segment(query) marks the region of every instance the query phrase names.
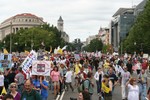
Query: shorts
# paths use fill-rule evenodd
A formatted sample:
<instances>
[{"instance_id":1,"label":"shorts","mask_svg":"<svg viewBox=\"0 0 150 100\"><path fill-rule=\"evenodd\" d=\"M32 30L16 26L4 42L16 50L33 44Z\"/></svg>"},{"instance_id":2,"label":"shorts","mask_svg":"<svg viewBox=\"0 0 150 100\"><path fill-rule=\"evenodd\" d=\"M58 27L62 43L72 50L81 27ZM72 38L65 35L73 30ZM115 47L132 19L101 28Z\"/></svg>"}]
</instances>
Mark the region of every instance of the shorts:
<instances>
[{"instance_id":1,"label":"shorts","mask_svg":"<svg viewBox=\"0 0 150 100\"><path fill-rule=\"evenodd\" d=\"M53 85L56 86L56 85L59 86L60 85L59 81L57 81L53 82Z\"/></svg>"}]
</instances>

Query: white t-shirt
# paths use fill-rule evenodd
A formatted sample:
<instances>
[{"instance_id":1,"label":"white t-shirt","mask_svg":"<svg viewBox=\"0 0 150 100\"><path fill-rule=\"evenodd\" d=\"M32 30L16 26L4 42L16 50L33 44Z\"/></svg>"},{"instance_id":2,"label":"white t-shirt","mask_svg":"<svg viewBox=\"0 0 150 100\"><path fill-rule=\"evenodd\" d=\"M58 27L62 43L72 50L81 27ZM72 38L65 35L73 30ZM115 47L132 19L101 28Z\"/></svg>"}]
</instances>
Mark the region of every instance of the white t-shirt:
<instances>
[{"instance_id":1,"label":"white t-shirt","mask_svg":"<svg viewBox=\"0 0 150 100\"><path fill-rule=\"evenodd\" d=\"M66 80L67 83L72 82L72 74L73 76L72 71L67 71L66 76L65 74Z\"/></svg>"},{"instance_id":2,"label":"white t-shirt","mask_svg":"<svg viewBox=\"0 0 150 100\"><path fill-rule=\"evenodd\" d=\"M122 86L125 86L130 77L130 72L126 71L125 73L125 71L121 73L122 81Z\"/></svg>"},{"instance_id":3,"label":"white t-shirt","mask_svg":"<svg viewBox=\"0 0 150 100\"><path fill-rule=\"evenodd\" d=\"M4 86L4 75L0 75L0 86Z\"/></svg>"}]
</instances>

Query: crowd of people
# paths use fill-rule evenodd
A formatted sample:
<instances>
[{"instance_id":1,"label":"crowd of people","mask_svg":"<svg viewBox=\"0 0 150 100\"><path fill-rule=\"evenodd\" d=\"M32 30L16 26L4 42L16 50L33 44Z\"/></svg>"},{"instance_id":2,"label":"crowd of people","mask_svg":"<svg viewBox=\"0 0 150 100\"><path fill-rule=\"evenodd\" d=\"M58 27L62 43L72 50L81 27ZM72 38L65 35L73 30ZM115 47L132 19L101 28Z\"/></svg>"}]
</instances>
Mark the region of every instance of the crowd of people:
<instances>
[{"instance_id":1,"label":"crowd of people","mask_svg":"<svg viewBox=\"0 0 150 100\"><path fill-rule=\"evenodd\" d=\"M24 73L21 69L19 60L14 62L13 66L10 68L4 68L4 72L0 70L0 91L2 100L13 100L48 100L49 91L53 91L54 99L64 91L70 91L74 92L78 89L79 97L75 98L70 97L70 100L93 100L94 88L92 87L96 87L97 91L97 95L99 98L99 100L112 100L114 90L116 86L121 86L121 92L122 100L150 100L150 87L148 90L148 81L147 74L149 70L149 60L141 55L121 55L123 56L108 54L102 54L101 56L97 56L90 54L79 54L78 60L72 53L67 55L52 55L46 60L49 61L51 66L49 76L36 75L32 75L32 66L29 67L28 73ZM2 92L5 88L6 92ZM46 59L41 59L44 60Z\"/></svg>"}]
</instances>

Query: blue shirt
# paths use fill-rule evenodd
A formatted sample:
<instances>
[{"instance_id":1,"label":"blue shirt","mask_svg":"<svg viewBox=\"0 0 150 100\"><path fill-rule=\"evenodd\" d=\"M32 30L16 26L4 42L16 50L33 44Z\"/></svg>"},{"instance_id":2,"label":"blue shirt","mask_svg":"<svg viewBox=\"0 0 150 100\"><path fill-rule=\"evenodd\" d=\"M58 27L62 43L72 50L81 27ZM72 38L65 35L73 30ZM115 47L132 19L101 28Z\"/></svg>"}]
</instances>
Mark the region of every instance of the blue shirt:
<instances>
[{"instance_id":1,"label":"blue shirt","mask_svg":"<svg viewBox=\"0 0 150 100\"><path fill-rule=\"evenodd\" d=\"M48 90L43 87L41 87L41 97L48 97ZM48 81L47 83L44 79L42 82L45 86L48 86Z\"/></svg>"},{"instance_id":2,"label":"blue shirt","mask_svg":"<svg viewBox=\"0 0 150 100\"><path fill-rule=\"evenodd\" d=\"M32 81L34 86L37 88L41 88L40 81L37 79L35 79ZM39 91L37 89L37 93L38 92L40 93L40 89Z\"/></svg>"}]
</instances>

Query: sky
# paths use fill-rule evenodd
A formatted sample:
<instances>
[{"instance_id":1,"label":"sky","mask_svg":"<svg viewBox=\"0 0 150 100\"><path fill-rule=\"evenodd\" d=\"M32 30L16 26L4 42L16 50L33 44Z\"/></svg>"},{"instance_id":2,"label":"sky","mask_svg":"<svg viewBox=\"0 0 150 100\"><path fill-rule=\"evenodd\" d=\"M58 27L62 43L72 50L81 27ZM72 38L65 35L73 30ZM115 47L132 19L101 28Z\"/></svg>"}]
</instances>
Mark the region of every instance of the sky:
<instances>
[{"instance_id":1,"label":"sky","mask_svg":"<svg viewBox=\"0 0 150 100\"><path fill-rule=\"evenodd\" d=\"M45 22L49 23L51 25L57 26L57 21L61 15L64 21L64 31L69 35L70 41L71 42L75 39L80 37L81 41L85 41L89 36L98 34L98 32L100 28L101 27L106 28L104 27L109 27L110 22L114 13L120 8L130 8L135 5L138 5L142 0L0 0L0 23L9 18L16 15L17 14L26 13L30 13L43 18Z\"/></svg>"}]
</instances>

